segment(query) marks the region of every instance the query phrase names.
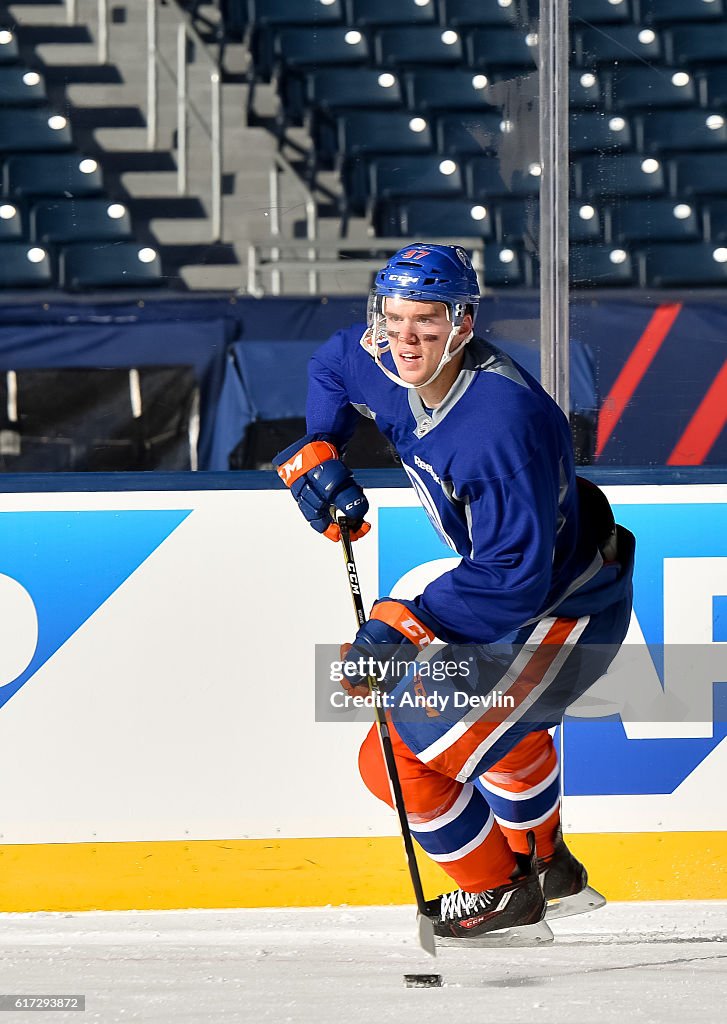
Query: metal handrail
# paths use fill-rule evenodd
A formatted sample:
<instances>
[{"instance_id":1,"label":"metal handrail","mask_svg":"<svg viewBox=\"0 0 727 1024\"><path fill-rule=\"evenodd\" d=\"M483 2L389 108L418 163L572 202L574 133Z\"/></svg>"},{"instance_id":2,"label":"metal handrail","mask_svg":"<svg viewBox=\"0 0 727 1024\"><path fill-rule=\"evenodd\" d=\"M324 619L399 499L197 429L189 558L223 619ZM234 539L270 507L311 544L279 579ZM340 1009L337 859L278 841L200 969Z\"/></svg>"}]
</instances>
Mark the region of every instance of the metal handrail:
<instances>
[{"instance_id":1,"label":"metal handrail","mask_svg":"<svg viewBox=\"0 0 727 1024\"><path fill-rule=\"evenodd\" d=\"M270 216L270 228L271 236L276 239L281 238L280 199L280 172L282 171L302 194L306 213L306 238L314 244L318 233L317 205L311 191L297 175L291 165L279 151L275 155L269 174ZM272 274L272 284L273 294L279 295L282 284L279 268L274 268ZM314 295L318 289L318 272L312 269L309 273L309 292ZM308 258L313 262L316 257L315 248L308 247ZM278 248L273 245L273 253L277 254ZM274 259L280 259L278 254Z\"/></svg>"},{"instance_id":2,"label":"metal handrail","mask_svg":"<svg viewBox=\"0 0 727 1024\"><path fill-rule=\"evenodd\" d=\"M178 16L176 39L176 67L171 66L158 46L158 17L157 0L147 0L147 149L156 149L159 134L158 69L162 68L176 85L176 123L178 163L177 172L177 189L179 194L188 194L189 116L191 112L210 142L210 203L213 241L220 241L223 231L222 190L222 138L221 73L217 63L191 21L190 16L175 3L172 8ZM201 54L209 69L209 79L211 90L209 119L204 116L189 95L188 82L188 41L193 43L197 52Z\"/></svg>"},{"instance_id":3,"label":"metal handrail","mask_svg":"<svg viewBox=\"0 0 727 1024\"><path fill-rule=\"evenodd\" d=\"M248 246L246 293L261 299L266 293L260 279L260 272L263 266L271 267L271 294L281 295L282 275L284 270L301 270L310 265L309 276L309 294L317 294L317 283L312 287L311 274L326 271L342 272L347 270L376 272L382 266L383 258L379 256L365 255L351 255L341 258L340 252L359 253L363 254L378 251L393 253L402 247L404 239L389 237L372 238L360 241L350 239L286 241L276 236L273 240L252 242ZM482 237L433 238L439 244L453 244L463 246L470 254L483 294L486 288L483 280L484 258L484 243ZM265 250L269 250L269 257L264 256Z\"/></svg>"},{"instance_id":4,"label":"metal handrail","mask_svg":"<svg viewBox=\"0 0 727 1024\"><path fill-rule=\"evenodd\" d=\"M98 63L103 65L109 62L109 9L108 0L97 0L97 35ZM76 25L78 18L77 0L65 0L67 25Z\"/></svg>"}]
</instances>

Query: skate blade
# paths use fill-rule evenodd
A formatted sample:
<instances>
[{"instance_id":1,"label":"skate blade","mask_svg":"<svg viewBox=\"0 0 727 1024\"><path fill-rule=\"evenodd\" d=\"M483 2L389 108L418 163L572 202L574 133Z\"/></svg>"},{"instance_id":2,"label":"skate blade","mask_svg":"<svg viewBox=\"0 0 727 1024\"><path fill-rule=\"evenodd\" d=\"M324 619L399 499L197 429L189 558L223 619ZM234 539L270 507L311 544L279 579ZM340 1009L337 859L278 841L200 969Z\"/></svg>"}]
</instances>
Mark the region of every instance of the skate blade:
<instances>
[{"instance_id":1,"label":"skate blade","mask_svg":"<svg viewBox=\"0 0 727 1024\"><path fill-rule=\"evenodd\" d=\"M438 946L448 946L465 948L474 947L483 948L528 947L547 945L553 942L554 937L553 933L543 919L535 924L499 930L481 935L469 937L437 936L436 941Z\"/></svg>"},{"instance_id":2,"label":"skate blade","mask_svg":"<svg viewBox=\"0 0 727 1024\"><path fill-rule=\"evenodd\" d=\"M546 917L548 921L557 920L594 911L606 905L606 900L599 892L587 885L581 892L561 899L547 902Z\"/></svg>"}]
</instances>

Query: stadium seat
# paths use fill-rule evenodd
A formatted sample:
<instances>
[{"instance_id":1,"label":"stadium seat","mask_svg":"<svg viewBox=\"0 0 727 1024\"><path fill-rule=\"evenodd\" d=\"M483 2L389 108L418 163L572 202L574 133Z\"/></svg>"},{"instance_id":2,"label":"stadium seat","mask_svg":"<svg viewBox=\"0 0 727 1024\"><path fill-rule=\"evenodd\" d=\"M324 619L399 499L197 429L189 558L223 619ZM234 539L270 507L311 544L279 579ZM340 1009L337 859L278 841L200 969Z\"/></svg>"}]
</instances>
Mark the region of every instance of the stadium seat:
<instances>
[{"instance_id":1,"label":"stadium seat","mask_svg":"<svg viewBox=\"0 0 727 1024\"><path fill-rule=\"evenodd\" d=\"M459 34L453 29L443 29L439 26L422 25L408 27L403 31L401 27L384 29L376 33L374 47L377 65L381 67L392 68L414 65L462 65L464 57L463 43Z\"/></svg>"},{"instance_id":2,"label":"stadium seat","mask_svg":"<svg viewBox=\"0 0 727 1024\"><path fill-rule=\"evenodd\" d=\"M391 73L369 68L352 68L348 69L327 69L317 72L307 72L305 79L305 98L308 103L327 110L337 110L345 108L394 108L402 106L402 94L399 78Z\"/></svg>"},{"instance_id":3,"label":"stadium seat","mask_svg":"<svg viewBox=\"0 0 727 1024\"><path fill-rule=\"evenodd\" d=\"M21 65L0 66L0 106L32 106L46 101L46 94L44 81L40 74Z\"/></svg>"},{"instance_id":4,"label":"stadium seat","mask_svg":"<svg viewBox=\"0 0 727 1024\"><path fill-rule=\"evenodd\" d=\"M44 249L21 241L5 241L0 247L0 288L49 287L53 284L53 274L49 255Z\"/></svg>"},{"instance_id":5,"label":"stadium seat","mask_svg":"<svg viewBox=\"0 0 727 1024\"><path fill-rule=\"evenodd\" d=\"M0 198L0 242L22 240L25 236L23 218L21 210L15 205Z\"/></svg>"},{"instance_id":6,"label":"stadium seat","mask_svg":"<svg viewBox=\"0 0 727 1024\"><path fill-rule=\"evenodd\" d=\"M6 161L4 169L4 194L11 196L87 196L99 194L103 189L101 170L95 159L85 158L77 153L58 153L12 156Z\"/></svg>"},{"instance_id":7,"label":"stadium seat","mask_svg":"<svg viewBox=\"0 0 727 1024\"><path fill-rule=\"evenodd\" d=\"M725 9L723 0L641 0L640 7L640 16L642 21L647 24L677 22L684 21L693 22L705 20L712 21L719 21L724 17Z\"/></svg>"},{"instance_id":8,"label":"stadium seat","mask_svg":"<svg viewBox=\"0 0 727 1024\"><path fill-rule=\"evenodd\" d=\"M571 110L594 108L602 106L603 102L600 79L593 71L569 69L569 106Z\"/></svg>"},{"instance_id":9,"label":"stadium seat","mask_svg":"<svg viewBox=\"0 0 727 1024\"><path fill-rule=\"evenodd\" d=\"M394 24L409 26L434 24L438 23L438 12L435 0L395 0L350 0L349 24L356 26L370 25L375 26Z\"/></svg>"},{"instance_id":10,"label":"stadium seat","mask_svg":"<svg viewBox=\"0 0 727 1024\"><path fill-rule=\"evenodd\" d=\"M156 251L133 242L111 242L103 244L80 244L66 247L61 250L59 269L61 286L71 290L79 290L112 287L153 287L163 284L160 260Z\"/></svg>"},{"instance_id":11,"label":"stadium seat","mask_svg":"<svg viewBox=\"0 0 727 1024\"><path fill-rule=\"evenodd\" d=\"M706 63L714 61L724 62L727 56L727 22L719 23L704 23L697 25L682 25L666 32L666 47L669 61L675 66Z\"/></svg>"},{"instance_id":12,"label":"stadium seat","mask_svg":"<svg viewBox=\"0 0 727 1024\"><path fill-rule=\"evenodd\" d=\"M620 64L641 63L645 61L649 63L659 63L663 57L663 50L660 36L656 31L634 24L609 25L607 32L600 28L582 28L574 34L574 48L578 64L589 69L600 64L611 64L616 62Z\"/></svg>"},{"instance_id":13,"label":"stadium seat","mask_svg":"<svg viewBox=\"0 0 727 1024\"><path fill-rule=\"evenodd\" d=\"M570 21L575 22L600 23L606 24L623 23L629 22L632 18L631 7L629 0L572 0L570 11Z\"/></svg>"},{"instance_id":14,"label":"stadium seat","mask_svg":"<svg viewBox=\"0 0 727 1024\"><path fill-rule=\"evenodd\" d=\"M727 194L727 154L710 153L675 156L670 162L670 183L672 194L687 197L696 195Z\"/></svg>"},{"instance_id":15,"label":"stadium seat","mask_svg":"<svg viewBox=\"0 0 727 1024\"><path fill-rule=\"evenodd\" d=\"M345 12L343 0L249 0L247 23L251 25L266 26L303 25L318 26L336 24L342 24L345 20Z\"/></svg>"},{"instance_id":16,"label":"stadium seat","mask_svg":"<svg viewBox=\"0 0 727 1024\"><path fill-rule=\"evenodd\" d=\"M645 152L661 152L677 150L689 151L694 150L723 149L727 148L727 121L723 115L701 109L685 109L670 111L655 111L636 119L637 135L639 142L639 149Z\"/></svg>"},{"instance_id":17,"label":"stadium seat","mask_svg":"<svg viewBox=\"0 0 727 1024\"><path fill-rule=\"evenodd\" d=\"M496 234L499 241L505 245L517 244L524 246L526 250L538 249L540 209L536 200L511 200L499 202L495 211ZM569 237L572 242L602 241L601 223L598 210L592 206L572 201L569 206Z\"/></svg>"},{"instance_id":18,"label":"stadium seat","mask_svg":"<svg viewBox=\"0 0 727 1024\"><path fill-rule=\"evenodd\" d=\"M431 198L418 199L388 200L377 203L373 212L373 221L377 235L393 237L457 238L476 237L489 241L495 235L492 214L485 206L474 204L470 200Z\"/></svg>"},{"instance_id":19,"label":"stadium seat","mask_svg":"<svg viewBox=\"0 0 727 1024\"><path fill-rule=\"evenodd\" d=\"M612 152L628 150L633 148L633 133L630 121L622 116L608 113L600 111L575 111L569 117L569 148L571 153L576 154L581 153Z\"/></svg>"},{"instance_id":20,"label":"stadium seat","mask_svg":"<svg viewBox=\"0 0 727 1024\"><path fill-rule=\"evenodd\" d=\"M570 246L569 274L571 285L590 288L611 287L624 287L633 284L635 280L634 262L630 253L625 249L602 244L578 244Z\"/></svg>"},{"instance_id":21,"label":"stadium seat","mask_svg":"<svg viewBox=\"0 0 727 1024\"><path fill-rule=\"evenodd\" d=\"M362 154L406 153L411 154L431 152L433 148L433 133L431 125L425 118L413 116L410 112L393 110L382 116L378 111L363 110L347 112L336 117L337 141L337 151L341 157Z\"/></svg>"},{"instance_id":22,"label":"stadium seat","mask_svg":"<svg viewBox=\"0 0 727 1024\"><path fill-rule=\"evenodd\" d=\"M492 97L487 77L480 73L456 68L427 71L406 72L404 76L407 100L407 104L412 111L431 110L486 110L495 108L496 104Z\"/></svg>"},{"instance_id":23,"label":"stadium seat","mask_svg":"<svg viewBox=\"0 0 727 1024\"><path fill-rule=\"evenodd\" d=\"M715 107L723 110L727 105L727 67L714 67L699 70L695 75L698 86L700 104L705 107Z\"/></svg>"},{"instance_id":24,"label":"stadium seat","mask_svg":"<svg viewBox=\"0 0 727 1024\"><path fill-rule=\"evenodd\" d=\"M727 249L706 242L696 243L651 245L640 254L641 275L645 285L658 288L683 287L718 286L723 287L727 282Z\"/></svg>"},{"instance_id":25,"label":"stadium seat","mask_svg":"<svg viewBox=\"0 0 727 1024\"><path fill-rule=\"evenodd\" d=\"M509 26L518 23L518 5L514 3L501 3L497 0L478 0L477 4L469 0L440 0L443 4L442 23L448 26L456 27L493 26Z\"/></svg>"},{"instance_id":26,"label":"stadium seat","mask_svg":"<svg viewBox=\"0 0 727 1024\"><path fill-rule=\"evenodd\" d=\"M273 56L276 63L291 68L299 68L332 65L353 65L366 63L370 56L368 39L364 33L341 26L323 26L314 28L306 27L287 28L276 33L273 42Z\"/></svg>"},{"instance_id":27,"label":"stadium seat","mask_svg":"<svg viewBox=\"0 0 727 1024\"><path fill-rule=\"evenodd\" d=\"M14 33L9 29L2 27L0 30L0 65L14 64L18 61L19 55L17 39Z\"/></svg>"},{"instance_id":28,"label":"stadium seat","mask_svg":"<svg viewBox=\"0 0 727 1024\"><path fill-rule=\"evenodd\" d=\"M573 173L576 196L583 199L592 199L606 196L611 197L656 195L664 193L666 186L666 178L664 166L654 158L646 158L640 154L621 154L616 156L584 156L573 164Z\"/></svg>"},{"instance_id":29,"label":"stadium seat","mask_svg":"<svg viewBox=\"0 0 727 1024\"><path fill-rule=\"evenodd\" d=\"M525 287L533 285L533 267L527 255L514 247L493 245L486 245L484 255L484 266L482 275L485 288L512 287Z\"/></svg>"},{"instance_id":30,"label":"stadium seat","mask_svg":"<svg viewBox=\"0 0 727 1024\"><path fill-rule=\"evenodd\" d=\"M121 241L132 238L131 222L128 210L123 204L110 202L107 198L67 199L58 198L44 201L33 206L30 217L31 236L35 242L49 244L94 241Z\"/></svg>"},{"instance_id":31,"label":"stadium seat","mask_svg":"<svg viewBox=\"0 0 727 1024\"><path fill-rule=\"evenodd\" d=\"M607 237L610 242L617 245L646 241L689 241L701 239L701 228L699 216L693 205L662 196L645 199L634 199L614 203L606 209L606 227Z\"/></svg>"},{"instance_id":32,"label":"stadium seat","mask_svg":"<svg viewBox=\"0 0 727 1024\"><path fill-rule=\"evenodd\" d=\"M724 244L727 240L727 199L712 199L703 205L704 229L704 236L706 240L716 243Z\"/></svg>"},{"instance_id":33,"label":"stadium seat","mask_svg":"<svg viewBox=\"0 0 727 1024\"><path fill-rule=\"evenodd\" d=\"M695 81L689 73L679 68L628 66L612 72L608 79L608 91L612 109L618 111L631 110L636 108L649 109L660 107L676 108L695 105L697 97Z\"/></svg>"},{"instance_id":34,"label":"stadium seat","mask_svg":"<svg viewBox=\"0 0 727 1024\"><path fill-rule=\"evenodd\" d=\"M48 107L36 107L38 108L0 109L0 153L39 152L47 152L70 149L72 143L70 125L65 117L55 113Z\"/></svg>"},{"instance_id":35,"label":"stadium seat","mask_svg":"<svg viewBox=\"0 0 727 1024\"><path fill-rule=\"evenodd\" d=\"M492 197L538 195L540 179L539 175L531 173L525 168L505 168L497 157L481 156L470 158L466 164L467 195L471 200L487 205Z\"/></svg>"},{"instance_id":36,"label":"stadium seat","mask_svg":"<svg viewBox=\"0 0 727 1024\"><path fill-rule=\"evenodd\" d=\"M436 155L427 155L415 156L406 155L402 156L387 156L373 159L369 165L369 194L372 199L382 199L400 196L457 196L462 194L462 172L460 166L453 160Z\"/></svg>"},{"instance_id":37,"label":"stadium seat","mask_svg":"<svg viewBox=\"0 0 727 1024\"><path fill-rule=\"evenodd\" d=\"M436 141L439 152L448 155L474 155L484 153L495 153L503 140L503 119L499 113L483 111L479 113L442 114L436 117Z\"/></svg>"},{"instance_id":38,"label":"stadium seat","mask_svg":"<svg viewBox=\"0 0 727 1024\"><path fill-rule=\"evenodd\" d=\"M491 27L473 29L467 34L466 43L469 65L474 68L488 69L503 67L520 67L529 71L533 69L537 52L536 46L528 44L526 30L491 28Z\"/></svg>"}]
</instances>

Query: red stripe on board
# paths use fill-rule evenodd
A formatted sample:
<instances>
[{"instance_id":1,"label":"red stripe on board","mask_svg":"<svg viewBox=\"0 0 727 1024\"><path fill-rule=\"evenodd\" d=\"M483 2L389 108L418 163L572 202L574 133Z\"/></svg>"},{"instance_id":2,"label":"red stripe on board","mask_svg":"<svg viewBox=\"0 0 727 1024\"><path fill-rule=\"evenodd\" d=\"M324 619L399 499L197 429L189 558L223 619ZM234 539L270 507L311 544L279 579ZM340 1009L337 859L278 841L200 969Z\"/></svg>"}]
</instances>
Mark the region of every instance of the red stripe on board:
<instances>
[{"instance_id":1,"label":"red stripe on board","mask_svg":"<svg viewBox=\"0 0 727 1024\"><path fill-rule=\"evenodd\" d=\"M664 341L682 308L682 303L660 305L654 312L651 319L615 381L603 404L599 416L596 451L596 457L600 456L618 421Z\"/></svg>"},{"instance_id":2,"label":"red stripe on board","mask_svg":"<svg viewBox=\"0 0 727 1024\"><path fill-rule=\"evenodd\" d=\"M717 440L727 421L727 360L704 397L668 459L666 464L674 466L698 465L702 463Z\"/></svg>"}]
</instances>

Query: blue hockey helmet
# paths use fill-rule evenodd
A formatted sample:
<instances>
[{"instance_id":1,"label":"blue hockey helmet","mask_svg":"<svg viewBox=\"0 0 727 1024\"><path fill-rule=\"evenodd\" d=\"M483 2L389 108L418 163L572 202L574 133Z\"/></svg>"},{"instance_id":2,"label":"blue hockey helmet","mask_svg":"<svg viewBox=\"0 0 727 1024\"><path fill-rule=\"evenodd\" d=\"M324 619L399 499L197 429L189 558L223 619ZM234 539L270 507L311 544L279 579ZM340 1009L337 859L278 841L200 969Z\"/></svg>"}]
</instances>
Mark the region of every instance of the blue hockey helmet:
<instances>
[{"instance_id":1,"label":"blue hockey helmet","mask_svg":"<svg viewBox=\"0 0 727 1024\"><path fill-rule=\"evenodd\" d=\"M471 332L461 340L454 353L450 348L468 311L474 324L480 300L479 283L469 255L459 246L415 242L398 251L377 274L368 302L368 329L361 343L388 377L404 387L412 388L382 363L381 356L390 348L385 328L385 299L391 297L424 302L440 302L445 305L451 326L451 332L438 367L432 377L421 386L425 386L433 381L444 367L472 336Z\"/></svg>"}]
</instances>

